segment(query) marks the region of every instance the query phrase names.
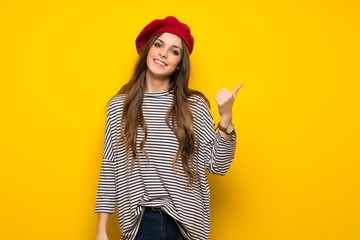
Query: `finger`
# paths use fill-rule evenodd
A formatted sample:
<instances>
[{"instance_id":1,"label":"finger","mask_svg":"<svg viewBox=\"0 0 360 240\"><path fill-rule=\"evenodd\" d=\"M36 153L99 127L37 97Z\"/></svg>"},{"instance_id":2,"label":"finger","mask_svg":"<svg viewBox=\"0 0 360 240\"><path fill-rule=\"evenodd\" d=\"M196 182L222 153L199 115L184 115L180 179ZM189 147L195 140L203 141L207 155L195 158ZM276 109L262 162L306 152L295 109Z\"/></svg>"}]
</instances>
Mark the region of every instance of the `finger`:
<instances>
[{"instance_id":1,"label":"finger","mask_svg":"<svg viewBox=\"0 0 360 240\"><path fill-rule=\"evenodd\" d=\"M222 98L216 97L215 99L218 106L222 106L223 105L223 101Z\"/></svg>"},{"instance_id":2,"label":"finger","mask_svg":"<svg viewBox=\"0 0 360 240\"><path fill-rule=\"evenodd\" d=\"M219 90L219 92L217 94L218 97L227 98L231 98L233 95L233 93L229 91L228 90L223 88L224 89Z\"/></svg>"},{"instance_id":3,"label":"finger","mask_svg":"<svg viewBox=\"0 0 360 240\"><path fill-rule=\"evenodd\" d=\"M235 97L236 95L239 90L243 85L244 84L238 84L233 91L234 92L232 92Z\"/></svg>"},{"instance_id":4,"label":"finger","mask_svg":"<svg viewBox=\"0 0 360 240\"><path fill-rule=\"evenodd\" d=\"M231 92L227 89L225 88L223 88L219 90L219 94L220 93L224 95L230 95L233 93Z\"/></svg>"}]
</instances>

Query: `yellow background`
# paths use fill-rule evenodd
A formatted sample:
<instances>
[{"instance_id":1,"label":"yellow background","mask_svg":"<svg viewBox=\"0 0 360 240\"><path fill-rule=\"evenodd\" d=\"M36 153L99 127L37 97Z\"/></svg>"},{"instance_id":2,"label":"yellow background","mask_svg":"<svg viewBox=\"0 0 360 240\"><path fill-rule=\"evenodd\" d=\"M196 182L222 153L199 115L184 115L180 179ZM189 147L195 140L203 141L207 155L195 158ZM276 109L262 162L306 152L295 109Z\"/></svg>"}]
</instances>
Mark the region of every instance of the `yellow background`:
<instances>
[{"instance_id":1,"label":"yellow background","mask_svg":"<svg viewBox=\"0 0 360 240\"><path fill-rule=\"evenodd\" d=\"M360 64L360 3L356 1L215 1L211 2L181 1L97 1L81 0L47 1L0 1L0 115L1 157L0 239L19 239L86 240L95 238L97 217L93 212L101 157L106 103L129 78L137 56L133 42L141 29L153 19L173 15L190 25L195 39L195 47L192 56L192 87L204 92L210 100L215 122L218 118L214 96L221 87L231 89L238 83L246 84L238 93L234 109L234 122L239 136L235 160L226 177L209 176L212 196L211 240L228 239L255 240L322 240L360 240L360 138L359 116ZM116 218L112 217L109 230L110 239L119 239Z\"/></svg>"}]
</instances>

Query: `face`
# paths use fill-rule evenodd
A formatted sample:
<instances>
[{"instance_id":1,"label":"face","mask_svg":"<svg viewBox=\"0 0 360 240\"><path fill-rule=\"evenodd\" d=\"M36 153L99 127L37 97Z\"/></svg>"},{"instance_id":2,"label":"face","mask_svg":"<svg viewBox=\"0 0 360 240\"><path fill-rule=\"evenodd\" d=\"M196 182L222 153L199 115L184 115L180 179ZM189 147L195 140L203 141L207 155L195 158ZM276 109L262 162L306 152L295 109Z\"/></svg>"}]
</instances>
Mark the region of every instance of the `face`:
<instances>
[{"instance_id":1,"label":"face","mask_svg":"<svg viewBox=\"0 0 360 240\"><path fill-rule=\"evenodd\" d=\"M163 33L156 39L154 43L150 48L147 57L147 63L148 71L147 73L149 77L157 79L165 79L169 80L170 76L177 70L181 61L183 48L181 38L176 35L169 33Z\"/></svg>"}]
</instances>

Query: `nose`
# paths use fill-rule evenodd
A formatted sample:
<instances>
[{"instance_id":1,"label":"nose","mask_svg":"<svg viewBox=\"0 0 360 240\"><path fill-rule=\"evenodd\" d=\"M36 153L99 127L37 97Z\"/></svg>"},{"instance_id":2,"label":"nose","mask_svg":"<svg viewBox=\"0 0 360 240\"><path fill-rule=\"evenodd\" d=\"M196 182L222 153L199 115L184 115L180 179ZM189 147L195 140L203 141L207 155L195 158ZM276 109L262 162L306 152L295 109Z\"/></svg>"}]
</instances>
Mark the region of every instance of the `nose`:
<instances>
[{"instance_id":1,"label":"nose","mask_svg":"<svg viewBox=\"0 0 360 240\"><path fill-rule=\"evenodd\" d=\"M160 57L163 58L167 58L167 55L166 50L161 50L159 53Z\"/></svg>"}]
</instances>

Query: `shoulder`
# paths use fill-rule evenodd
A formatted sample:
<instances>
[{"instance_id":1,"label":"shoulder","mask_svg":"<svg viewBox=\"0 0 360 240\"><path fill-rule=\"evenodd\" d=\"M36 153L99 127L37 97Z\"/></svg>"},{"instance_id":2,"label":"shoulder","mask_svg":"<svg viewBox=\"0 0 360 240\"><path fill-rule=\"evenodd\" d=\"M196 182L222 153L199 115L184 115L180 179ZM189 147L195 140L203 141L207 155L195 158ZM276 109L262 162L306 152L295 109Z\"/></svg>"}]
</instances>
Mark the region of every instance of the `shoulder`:
<instances>
[{"instance_id":1,"label":"shoulder","mask_svg":"<svg viewBox=\"0 0 360 240\"><path fill-rule=\"evenodd\" d=\"M205 109L203 110L209 109L209 106L207 100L202 96L197 94L193 94L188 97L188 101L192 109Z\"/></svg>"},{"instance_id":2,"label":"shoulder","mask_svg":"<svg viewBox=\"0 0 360 240\"><path fill-rule=\"evenodd\" d=\"M123 107L124 99L124 94L118 94L113 97L112 97L108 103L107 109L108 113L109 114L116 113L116 114L122 111Z\"/></svg>"},{"instance_id":3,"label":"shoulder","mask_svg":"<svg viewBox=\"0 0 360 240\"><path fill-rule=\"evenodd\" d=\"M211 118L210 107L209 107L207 99L203 96L198 94L192 94L188 99L189 104L195 121L199 121L201 119L207 118L205 119Z\"/></svg>"},{"instance_id":4,"label":"shoulder","mask_svg":"<svg viewBox=\"0 0 360 240\"><path fill-rule=\"evenodd\" d=\"M111 108L115 107L119 105L123 105L124 99L124 94L118 94L114 96L113 96L108 103L108 107Z\"/></svg>"}]
</instances>

